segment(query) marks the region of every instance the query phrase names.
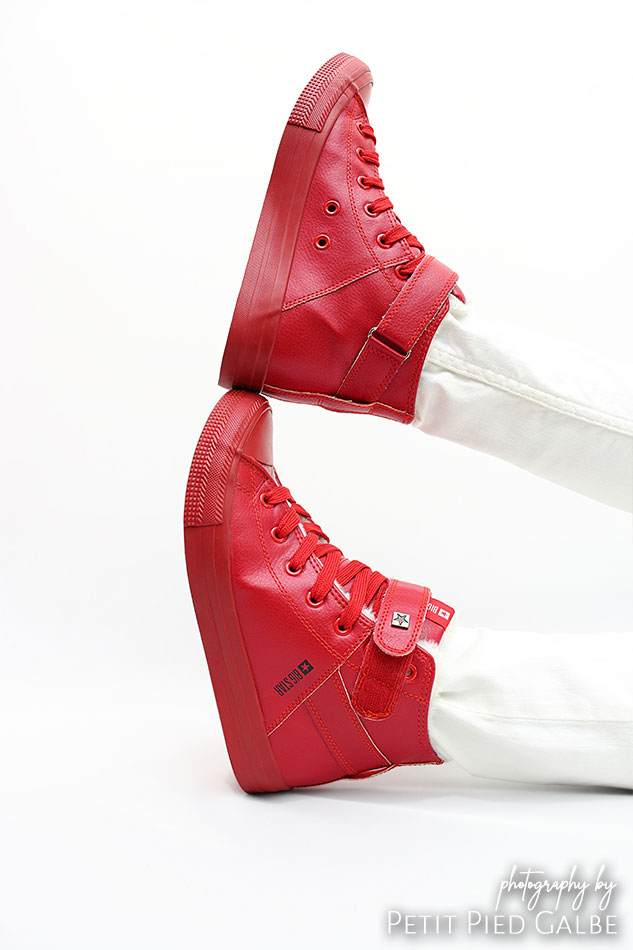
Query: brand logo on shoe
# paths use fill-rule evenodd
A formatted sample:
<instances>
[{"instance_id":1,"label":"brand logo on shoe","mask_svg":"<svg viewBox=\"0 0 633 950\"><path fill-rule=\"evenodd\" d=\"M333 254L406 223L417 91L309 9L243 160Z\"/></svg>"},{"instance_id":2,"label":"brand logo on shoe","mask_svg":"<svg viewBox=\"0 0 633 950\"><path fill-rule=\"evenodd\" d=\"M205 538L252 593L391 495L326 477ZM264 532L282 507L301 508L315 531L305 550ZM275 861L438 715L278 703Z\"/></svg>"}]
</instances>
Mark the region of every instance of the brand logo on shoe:
<instances>
[{"instance_id":1,"label":"brand logo on shoe","mask_svg":"<svg viewBox=\"0 0 633 950\"><path fill-rule=\"evenodd\" d=\"M274 690L280 695L284 695L295 686L313 670L312 664L306 659L300 663L286 676L277 684L274 686Z\"/></svg>"},{"instance_id":2,"label":"brand logo on shoe","mask_svg":"<svg viewBox=\"0 0 633 950\"><path fill-rule=\"evenodd\" d=\"M448 605L434 599L430 599L426 614L426 618L434 621L444 628L446 628L454 615L454 610Z\"/></svg>"},{"instance_id":3,"label":"brand logo on shoe","mask_svg":"<svg viewBox=\"0 0 633 950\"><path fill-rule=\"evenodd\" d=\"M392 619L391 626L404 629L408 629L410 624L410 615L406 613L394 612Z\"/></svg>"}]
</instances>

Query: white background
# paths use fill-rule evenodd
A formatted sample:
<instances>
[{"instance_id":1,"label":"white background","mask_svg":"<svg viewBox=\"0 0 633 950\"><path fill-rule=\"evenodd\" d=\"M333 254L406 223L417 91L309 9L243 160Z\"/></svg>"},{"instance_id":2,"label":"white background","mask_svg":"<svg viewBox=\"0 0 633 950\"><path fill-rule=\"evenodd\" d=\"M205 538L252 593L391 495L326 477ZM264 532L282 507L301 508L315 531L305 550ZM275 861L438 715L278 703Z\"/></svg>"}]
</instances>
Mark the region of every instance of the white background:
<instances>
[{"instance_id":1,"label":"white background","mask_svg":"<svg viewBox=\"0 0 633 950\"><path fill-rule=\"evenodd\" d=\"M459 270L461 285L483 315L528 326L628 359L631 351L631 12L628 3L321 3L93 2L5 0L0 8L0 190L2 465L0 740L0 947L4 950L155 948L383 946L385 911L394 906L420 913L492 907L498 881L513 863L530 863L558 876L575 863L592 874L602 862L621 884L620 913L631 907L632 867L631 796L602 790L524 787L471 779L457 768L403 769L374 780L259 798L240 793L230 772L188 591L182 545L181 513L189 461L206 416L221 393L216 382L224 341L280 134L297 94L322 62L342 49L368 61L376 79L370 109L388 191L403 219L435 255ZM387 573L427 584L459 609L461 623L505 628L592 631L633 629L631 519L499 462L388 422L276 403L276 458L281 477L346 552Z\"/></svg>"}]
</instances>

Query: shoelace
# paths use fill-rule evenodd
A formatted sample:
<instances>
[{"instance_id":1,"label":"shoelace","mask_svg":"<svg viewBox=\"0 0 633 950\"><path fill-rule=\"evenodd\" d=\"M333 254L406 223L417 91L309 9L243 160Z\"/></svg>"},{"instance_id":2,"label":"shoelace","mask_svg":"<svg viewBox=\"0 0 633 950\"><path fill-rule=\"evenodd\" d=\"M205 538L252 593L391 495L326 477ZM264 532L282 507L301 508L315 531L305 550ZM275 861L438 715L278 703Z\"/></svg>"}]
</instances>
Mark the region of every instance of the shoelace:
<instances>
[{"instance_id":1,"label":"shoelace","mask_svg":"<svg viewBox=\"0 0 633 950\"><path fill-rule=\"evenodd\" d=\"M381 246L389 247L401 240L406 239L410 247L415 248L420 251L420 255L398 266L397 271L401 277L408 278L416 268L425 254L424 246L400 221L396 215L399 223L380 237ZM383 195L368 204L366 209L370 215L376 216L394 208L393 204L387 196ZM376 150L359 148L356 153L361 160L377 168L379 164L379 156ZM359 176L359 184L364 188L376 188L384 191L384 185L381 178L377 174L370 176ZM359 131L376 145L376 136L372 127L368 124L361 121L357 124Z\"/></svg>"},{"instance_id":2,"label":"shoelace","mask_svg":"<svg viewBox=\"0 0 633 950\"><path fill-rule=\"evenodd\" d=\"M281 504L288 505L279 523L271 532L274 540L280 543L285 542L298 526L302 525L306 535L286 565L287 572L292 575L299 574L312 554L323 562L315 583L305 597L309 605L316 608L321 605L336 583L343 587L351 583L349 600L335 624L338 634L344 635L350 632L365 606L369 607L378 594L381 601L389 579L358 560L347 561L340 549L331 544L320 526L313 522L308 512L294 500L289 490L282 486L277 486L270 491L262 493L260 497L262 504L267 507L274 507Z\"/></svg>"}]
</instances>

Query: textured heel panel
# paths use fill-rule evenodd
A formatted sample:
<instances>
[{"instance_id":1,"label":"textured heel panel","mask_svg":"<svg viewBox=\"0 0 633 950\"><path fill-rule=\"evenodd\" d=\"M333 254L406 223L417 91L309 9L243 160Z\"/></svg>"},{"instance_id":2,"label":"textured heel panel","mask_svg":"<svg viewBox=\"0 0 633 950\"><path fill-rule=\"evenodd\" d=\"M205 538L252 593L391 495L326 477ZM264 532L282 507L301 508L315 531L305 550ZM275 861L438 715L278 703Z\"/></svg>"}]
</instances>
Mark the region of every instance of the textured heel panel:
<instances>
[{"instance_id":1,"label":"textured heel panel","mask_svg":"<svg viewBox=\"0 0 633 950\"><path fill-rule=\"evenodd\" d=\"M321 132L331 109L349 85L362 77L365 85L371 82L369 67L357 58L345 53L340 53L331 58L316 72L299 97L288 120L290 124Z\"/></svg>"},{"instance_id":2,"label":"textured heel panel","mask_svg":"<svg viewBox=\"0 0 633 950\"><path fill-rule=\"evenodd\" d=\"M184 514L184 527L222 524L224 503L228 478L235 453L248 428L259 413L270 408L267 400L260 395L240 390L231 390L222 397L210 415L198 441L191 466L186 490Z\"/></svg>"}]
</instances>

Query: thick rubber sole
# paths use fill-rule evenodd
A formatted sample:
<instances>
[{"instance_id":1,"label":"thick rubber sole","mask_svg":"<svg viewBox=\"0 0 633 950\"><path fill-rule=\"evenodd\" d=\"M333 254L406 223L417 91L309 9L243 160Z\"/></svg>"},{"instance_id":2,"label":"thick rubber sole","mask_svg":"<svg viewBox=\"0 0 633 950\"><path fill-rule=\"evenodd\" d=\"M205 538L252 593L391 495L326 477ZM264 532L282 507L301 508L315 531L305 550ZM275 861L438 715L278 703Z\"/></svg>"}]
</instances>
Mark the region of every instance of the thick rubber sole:
<instances>
[{"instance_id":1,"label":"thick rubber sole","mask_svg":"<svg viewBox=\"0 0 633 950\"><path fill-rule=\"evenodd\" d=\"M372 82L370 70L363 62L342 52L324 64L312 78L295 104L280 143L235 309L222 361L219 383L227 389L234 387L259 392L264 384L276 338L297 238L311 182L324 144L335 121L351 99L357 94L368 100Z\"/></svg>"},{"instance_id":2,"label":"thick rubber sole","mask_svg":"<svg viewBox=\"0 0 633 950\"><path fill-rule=\"evenodd\" d=\"M184 524L186 561L191 592L230 760L238 783L247 792L268 792L288 789L272 752L233 597L230 562L230 530L234 488L240 457L250 448L253 455L262 445L262 418L271 412L268 402L261 396L248 392L233 390L223 396L211 413L199 439L190 470L185 499Z\"/></svg>"}]
</instances>

